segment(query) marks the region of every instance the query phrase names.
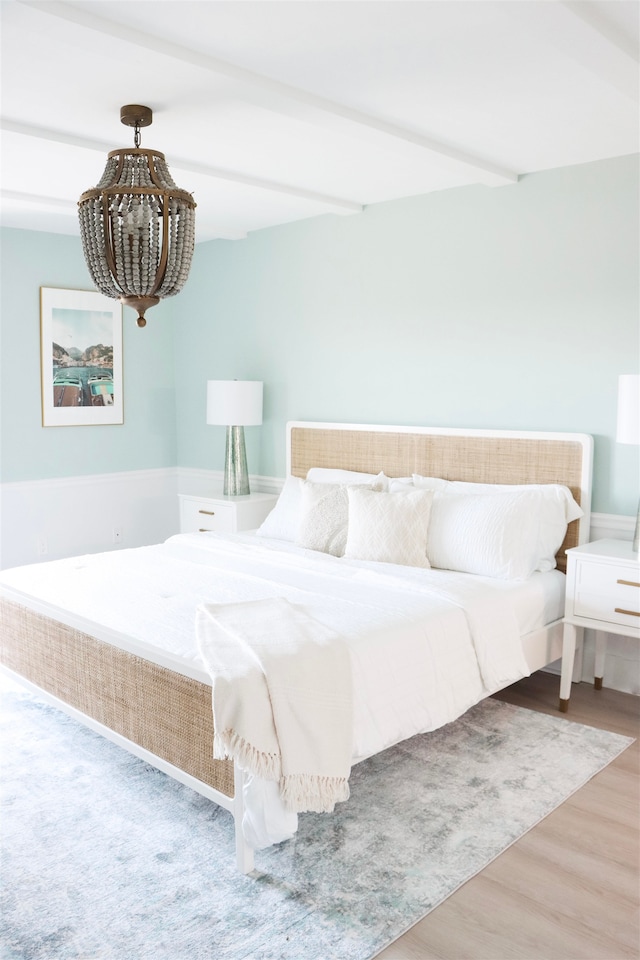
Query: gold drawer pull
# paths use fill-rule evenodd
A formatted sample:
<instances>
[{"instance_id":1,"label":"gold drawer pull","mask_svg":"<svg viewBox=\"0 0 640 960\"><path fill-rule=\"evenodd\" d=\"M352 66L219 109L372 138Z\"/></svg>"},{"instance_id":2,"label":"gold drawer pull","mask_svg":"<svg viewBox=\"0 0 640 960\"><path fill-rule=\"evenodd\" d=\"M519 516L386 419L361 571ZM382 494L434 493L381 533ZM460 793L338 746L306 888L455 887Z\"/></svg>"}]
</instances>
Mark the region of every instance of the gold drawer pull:
<instances>
[{"instance_id":1,"label":"gold drawer pull","mask_svg":"<svg viewBox=\"0 0 640 960\"><path fill-rule=\"evenodd\" d=\"M640 612L627 610L620 608L615 608L615 612L624 615L640 617Z\"/></svg>"},{"instance_id":2,"label":"gold drawer pull","mask_svg":"<svg viewBox=\"0 0 640 960\"><path fill-rule=\"evenodd\" d=\"M209 516L213 516L215 515L215 511L200 509L198 512L201 514Z\"/></svg>"},{"instance_id":3,"label":"gold drawer pull","mask_svg":"<svg viewBox=\"0 0 640 960\"><path fill-rule=\"evenodd\" d=\"M208 528L199 528L198 532L213 532Z\"/></svg>"},{"instance_id":4,"label":"gold drawer pull","mask_svg":"<svg viewBox=\"0 0 640 960\"><path fill-rule=\"evenodd\" d=\"M640 583L638 583L621 579L617 579L617 584L624 585L628 585L633 587L640 588Z\"/></svg>"}]
</instances>

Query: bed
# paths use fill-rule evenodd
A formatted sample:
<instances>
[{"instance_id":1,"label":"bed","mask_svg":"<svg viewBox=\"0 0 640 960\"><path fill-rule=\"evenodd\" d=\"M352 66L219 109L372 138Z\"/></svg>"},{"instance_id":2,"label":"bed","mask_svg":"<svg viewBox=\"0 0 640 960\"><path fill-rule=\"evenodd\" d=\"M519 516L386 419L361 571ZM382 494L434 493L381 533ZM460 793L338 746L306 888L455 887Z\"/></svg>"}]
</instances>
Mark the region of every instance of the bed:
<instances>
[{"instance_id":1,"label":"bed","mask_svg":"<svg viewBox=\"0 0 640 960\"><path fill-rule=\"evenodd\" d=\"M561 657L565 550L588 540L593 440L588 435L295 422L287 424L287 480L276 509L258 532L224 536L208 533L179 535L158 546L57 561L4 571L0 576L0 659L4 669L92 728L229 810L234 818L237 867L244 873L253 870L253 847L242 828L248 795L246 768L233 760L213 758L215 686L204 643L193 644L196 619L243 602L263 601L284 604L287 613L302 601L321 629L349 633L349 659L352 672L354 731L349 748L354 763L404 738L449 722L479 699ZM416 523L428 523L437 553L436 516L447 532L452 512L481 531L478 517L493 524L488 504L518 504L539 486L545 495L556 487L570 492L573 511L552 563L513 578L485 571L486 547L494 528L480 537L479 568L446 570L449 538L442 536L440 566L375 554L380 542L359 541L354 517L381 517L366 511L413 506L407 537L415 539ZM348 554L326 552L311 541L293 542L276 529L290 488L313 494L332 483L347 497L353 529L347 528ZM446 633L451 623L467 631L475 616L480 638L496 620L486 620L489 594L504 596L518 641L503 640L511 665L483 661L478 639L469 655L479 663L479 677L463 675L469 640ZM415 656L416 637L426 636L427 594L435 590L441 660L430 650L417 671L405 657ZM509 536L524 539L530 511L511 513ZM411 702L410 717L400 716L397 700ZM441 679L415 684L416 673ZM330 704L338 717L343 703ZM146 607L145 595L152 595L154 606ZM463 608L469 596L471 613Z\"/></svg>"}]
</instances>

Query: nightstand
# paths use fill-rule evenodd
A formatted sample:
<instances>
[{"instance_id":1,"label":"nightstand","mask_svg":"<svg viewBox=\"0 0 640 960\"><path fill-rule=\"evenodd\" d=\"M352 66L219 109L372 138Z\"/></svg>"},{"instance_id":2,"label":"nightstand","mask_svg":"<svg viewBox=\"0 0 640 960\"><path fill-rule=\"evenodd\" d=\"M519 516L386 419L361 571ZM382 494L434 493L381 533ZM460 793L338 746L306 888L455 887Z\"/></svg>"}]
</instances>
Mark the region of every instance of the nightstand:
<instances>
[{"instance_id":1,"label":"nightstand","mask_svg":"<svg viewBox=\"0 0 640 960\"><path fill-rule=\"evenodd\" d=\"M179 495L180 507L180 531L184 533L212 531L218 533L230 533L258 528L273 508L278 498L277 494L251 493L249 495L236 497L226 496L201 497L183 494Z\"/></svg>"},{"instance_id":2,"label":"nightstand","mask_svg":"<svg viewBox=\"0 0 640 960\"><path fill-rule=\"evenodd\" d=\"M566 592L559 710L565 713L568 708L576 643L586 627L596 630L594 687L601 690L606 650L606 633L618 634L640 640L640 565L637 551L633 551L631 542L609 539L596 541L567 550Z\"/></svg>"}]
</instances>

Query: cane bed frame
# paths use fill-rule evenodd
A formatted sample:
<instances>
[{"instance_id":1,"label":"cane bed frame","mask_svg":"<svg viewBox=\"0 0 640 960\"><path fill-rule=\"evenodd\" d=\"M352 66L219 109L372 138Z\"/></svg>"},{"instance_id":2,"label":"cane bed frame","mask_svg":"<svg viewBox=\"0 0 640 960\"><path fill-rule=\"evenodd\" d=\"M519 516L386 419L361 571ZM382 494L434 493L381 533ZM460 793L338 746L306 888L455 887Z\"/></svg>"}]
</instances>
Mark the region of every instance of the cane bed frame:
<instances>
[{"instance_id":1,"label":"cane bed frame","mask_svg":"<svg viewBox=\"0 0 640 960\"><path fill-rule=\"evenodd\" d=\"M28 607L0 595L0 661L4 667L64 711L230 811L234 817L237 868L248 873L253 867L253 854L242 837L242 773L231 762L212 759L213 729L210 685L160 663L144 659L108 641L82 632L70 615L57 620L34 600ZM567 536L557 556L559 568L565 570L565 550L588 539L593 439L585 435L294 422L287 425L287 472L303 478L311 467L339 468L371 473L385 472L390 477L409 476L413 473L481 483L561 483L569 487L586 515L568 526ZM562 623L558 621L523 638L523 649L531 672L561 657Z\"/></svg>"}]
</instances>

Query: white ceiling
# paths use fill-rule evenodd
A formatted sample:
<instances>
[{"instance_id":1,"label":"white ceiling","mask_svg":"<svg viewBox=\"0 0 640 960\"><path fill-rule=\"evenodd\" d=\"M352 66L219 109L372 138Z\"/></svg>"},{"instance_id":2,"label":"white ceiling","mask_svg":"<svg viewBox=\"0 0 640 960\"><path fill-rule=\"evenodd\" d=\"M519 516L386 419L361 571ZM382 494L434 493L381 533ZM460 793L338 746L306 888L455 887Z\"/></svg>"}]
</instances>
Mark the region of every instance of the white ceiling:
<instances>
[{"instance_id":1,"label":"white ceiling","mask_svg":"<svg viewBox=\"0 0 640 960\"><path fill-rule=\"evenodd\" d=\"M80 193L98 183L109 149L133 145L133 129L120 125L120 106L138 102L154 109L154 124L142 131L142 145L163 151L177 185L193 193L197 204L197 241L242 237L253 230L328 213L356 216L368 204L469 184L508 189L522 174L638 152L639 11L637 0L566 2L555 0L287 0L70 0L1 0L1 216L3 225L77 235L76 203Z\"/></svg>"}]
</instances>

